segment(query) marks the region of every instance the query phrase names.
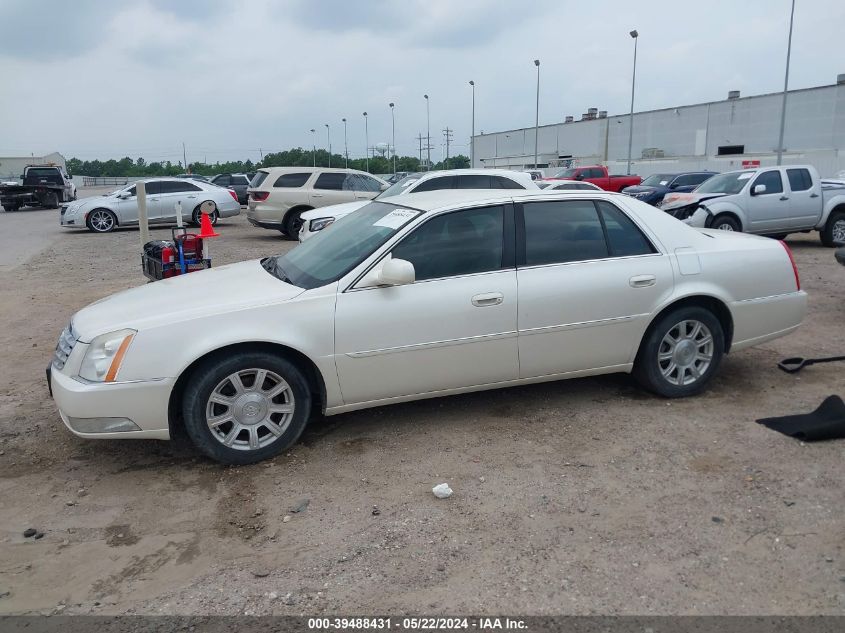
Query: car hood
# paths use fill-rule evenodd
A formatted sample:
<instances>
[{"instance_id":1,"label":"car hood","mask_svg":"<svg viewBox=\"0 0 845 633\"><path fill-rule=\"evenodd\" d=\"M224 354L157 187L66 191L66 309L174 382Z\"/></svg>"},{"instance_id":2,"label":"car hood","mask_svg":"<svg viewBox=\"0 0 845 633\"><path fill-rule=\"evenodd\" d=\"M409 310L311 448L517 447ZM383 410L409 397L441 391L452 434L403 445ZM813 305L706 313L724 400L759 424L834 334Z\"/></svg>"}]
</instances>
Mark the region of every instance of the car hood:
<instances>
[{"instance_id":1,"label":"car hood","mask_svg":"<svg viewBox=\"0 0 845 633\"><path fill-rule=\"evenodd\" d=\"M302 293L303 289L283 282L264 270L259 260L251 260L153 282L117 293L95 302L80 310L73 318L73 328L84 343L102 334L125 328L140 330L152 327L289 300Z\"/></svg>"},{"instance_id":2,"label":"car hood","mask_svg":"<svg viewBox=\"0 0 845 633\"><path fill-rule=\"evenodd\" d=\"M665 195L661 209L665 211L687 206L694 203L700 203L707 200L723 197L729 194L721 193L673 193Z\"/></svg>"},{"instance_id":3,"label":"car hood","mask_svg":"<svg viewBox=\"0 0 845 633\"><path fill-rule=\"evenodd\" d=\"M357 201L318 208L307 211L301 214L301 219L306 221L321 218L332 217L337 218L342 217L356 210L361 208L370 202L370 200L357 200Z\"/></svg>"}]
</instances>

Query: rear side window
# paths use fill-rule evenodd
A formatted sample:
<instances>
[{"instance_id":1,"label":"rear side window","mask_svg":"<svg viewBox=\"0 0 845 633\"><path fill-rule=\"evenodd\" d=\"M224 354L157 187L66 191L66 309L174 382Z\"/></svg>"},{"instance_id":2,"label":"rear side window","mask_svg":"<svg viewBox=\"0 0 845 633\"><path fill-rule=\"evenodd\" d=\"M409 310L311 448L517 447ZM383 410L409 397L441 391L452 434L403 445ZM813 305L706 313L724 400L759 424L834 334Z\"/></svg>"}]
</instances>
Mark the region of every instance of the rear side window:
<instances>
[{"instance_id":1,"label":"rear side window","mask_svg":"<svg viewBox=\"0 0 845 633\"><path fill-rule=\"evenodd\" d=\"M276 179L273 186L276 188L296 188L301 187L306 183L310 176L310 173L289 173L283 174ZM260 178L263 172L259 172L253 180L251 184L253 188L260 186L261 182L263 182L264 178Z\"/></svg>"},{"instance_id":2,"label":"rear side window","mask_svg":"<svg viewBox=\"0 0 845 633\"><path fill-rule=\"evenodd\" d=\"M808 190L812 188L812 180L808 169L801 168L797 168L795 169L787 169L787 174L790 185L790 189L794 192Z\"/></svg>"},{"instance_id":3,"label":"rear side window","mask_svg":"<svg viewBox=\"0 0 845 633\"><path fill-rule=\"evenodd\" d=\"M773 170L761 173L755 181L752 187L752 192L754 186L761 185L761 184L766 186L766 190L765 195L783 192L783 185L780 171Z\"/></svg>"},{"instance_id":4,"label":"rear side window","mask_svg":"<svg viewBox=\"0 0 845 633\"><path fill-rule=\"evenodd\" d=\"M244 176L232 176L231 179L231 184L234 185L246 185L249 183L248 179Z\"/></svg>"},{"instance_id":5,"label":"rear side window","mask_svg":"<svg viewBox=\"0 0 845 633\"><path fill-rule=\"evenodd\" d=\"M314 185L314 189L331 190L342 190L350 188L343 185L346 182L347 174L336 172L326 172L319 175Z\"/></svg>"},{"instance_id":6,"label":"rear side window","mask_svg":"<svg viewBox=\"0 0 845 633\"><path fill-rule=\"evenodd\" d=\"M227 186L230 184L231 180L229 175L221 175L213 179L212 182L220 186Z\"/></svg>"},{"instance_id":7,"label":"rear side window","mask_svg":"<svg viewBox=\"0 0 845 633\"><path fill-rule=\"evenodd\" d=\"M201 191L201 188L185 180L180 181L161 181L161 194L170 193L177 193L193 191Z\"/></svg>"},{"instance_id":8,"label":"rear side window","mask_svg":"<svg viewBox=\"0 0 845 633\"><path fill-rule=\"evenodd\" d=\"M162 181L154 181L150 182L145 182L145 191L146 195L156 195L161 193L161 189ZM131 191L131 195L136 195L136 188L132 187Z\"/></svg>"},{"instance_id":9,"label":"rear side window","mask_svg":"<svg viewBox=\"0 0 845 633\"><path fill-rule=\"evenodd\" d=\"M416 229L393 249L392 257L409 261L414 265L417 281L499 270L502 266L503 256L504 206L492 206L454 212L434 217Z\"/></svg>"},{"instance_id":10,"label":"rear side window","mask_svg":"<svg viewBox=\"0 0 845 633\"><path fill-rule=\"evenodd\" d=\"M598 212L592 201L586 200L576 201L554 201L525 203L524 208L525 246L525 264L529 266L599 259L606 258L609 254Z\"/></svg>"},{"instance_id":11,"label":"rear side window","mask_svg":"<svg viewBox=\"0 0 845 633\"><path fill-rule=\"evenodd\" d=\"M505 189L525 189L525 187L515 181L505 177L499 176L490 176L492 188Z\"/></svg>"},{"instance_id":12,"label":"rear side window","mask_svg":"<svg viewBox=\"0 0 845 633\"><path fill-rule=\"evenodd\" d=\"M489 175L473 174L467 174L465 175L459 175L457 183L457 188L462 189L491 189L491 180Z\"/></svg>"},{"instance_id":13,"label":"rear side window","mask_svg":"<svg viewBox=\"0 0 845 633\"><path fill-rule=\"evenodd\" d=\"M251 187L255 188L260 187L269 174L263 171L258 171L254 176L250 184Z\"/></svg>"},{"instance_id":14,"label":"rear side window","mask_svg":"<svg viewBox=\"0 0 845 633\"><path fill-rule=\"evenodd\" d=\"M597 201L605 226L610 255L616 257L650 254L656 252L652 245L630 218L615 206L605 201Z\"/></svg>"},{"instance_id":15,"label":"rear side window","mask_svg":"<svg viewBox=\"0 0 845 633\"><path fill-rule=\"evenodd\" d=\"M354 187L355 191L373 192L377 192L381 191L381 183L377 180L371 177L361 174L353 174L349 176L354 179L355 186Z\"/></svg>"},{"instance_id":16,"label":"rear side window","mask_svg":"<svg viewBox=\"0 0 845 633\"><path fill-rule=\"evenodd\" d=\"M442 177L436 177L426 180L413 188L413 193L420 192L431 191L455 188L457 183L457 176L444 176Z\"/></svg>"}]
</instances>

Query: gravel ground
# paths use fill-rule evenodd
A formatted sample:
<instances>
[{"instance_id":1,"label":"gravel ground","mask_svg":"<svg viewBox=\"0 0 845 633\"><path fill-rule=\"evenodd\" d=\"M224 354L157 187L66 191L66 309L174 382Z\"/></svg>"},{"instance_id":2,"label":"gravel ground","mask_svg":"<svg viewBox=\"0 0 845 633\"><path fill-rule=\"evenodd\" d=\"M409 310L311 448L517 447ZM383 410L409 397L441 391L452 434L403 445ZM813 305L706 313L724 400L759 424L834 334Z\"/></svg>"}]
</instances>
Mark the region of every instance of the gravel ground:
<instances>
[{"instance_id":1,"label":"gravel ground","mask_svg":"<svg viewBox=\"0 0 845 633\"><path fill-rule=\"evenodd\" d=\"M790 239L811 304L806 324L792 336L728 357L710 391L691 399L670 402L643 393L624 375L567 381L418 402L315 420L291 452L252 467L228 468L211 463L180 442L85 442L66 431L47 392L44 371L59 333L76 309L115 291L144 283L139 267L137 231L126 230L105 236L55 230L25 264L0 267L0 373L4 378L0 393L0 613L289 614L458 613L575 614L845 614L845 440L807 445L758 426L755 418L812 410L829 394L845 395L843 365L818 365L792 377L775 369L778 358L796 355L811 357L844 353L845 271L813 234ZM251 228L243 215L218 225L223 237L212 244L214 262L222 264L290 249L275 233ZM0 214L0 244L5 251L18 241L21 214L55 228L56 210ZM449 500L436 500L430 488L445 481L456 491ZM27 527L43 532L43 538L24 538Z\"/></svg>"}]
</instances>

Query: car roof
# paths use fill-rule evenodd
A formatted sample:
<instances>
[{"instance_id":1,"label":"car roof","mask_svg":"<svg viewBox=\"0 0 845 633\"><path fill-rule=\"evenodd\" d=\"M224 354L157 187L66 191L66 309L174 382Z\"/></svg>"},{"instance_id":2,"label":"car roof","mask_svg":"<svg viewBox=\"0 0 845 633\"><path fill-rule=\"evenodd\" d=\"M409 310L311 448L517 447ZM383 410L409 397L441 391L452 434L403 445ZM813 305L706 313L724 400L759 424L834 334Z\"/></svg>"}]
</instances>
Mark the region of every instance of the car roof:
<instances>
[{"instance_id":1,"label":"car roof","mask_svg":"<svg viewBox=\"0 0 845 633\"><path fill-rule=\"evenodd\" d=\"M528 199L545 200L554 199L557 195L562 199L574 198L588 196L592 199L610 199L624 196L614 192L586 190L555 190L551 191L535 189L525 190L512 189L506 190L459 190L449 189L418 193L411 193L398 197L394 197L373 201L385 204L394 204L411 208L422 211L433 211L444 210L472 205L498 204L515 199Z\"/></svg>"},{"instance_id":2,"label":"car roof","mask_svg":"<svg viewBox=\"0 0 845 633\"><path fill-rule=\"evenodd\" d=\"M286 166L284 167L262 167L256 171L263 171L268 173L273 172L293 172L302 173L325 172L348 173L362 173L373 176L362 171L349 168L308 167Z\"/></svg>"}]
</instances>

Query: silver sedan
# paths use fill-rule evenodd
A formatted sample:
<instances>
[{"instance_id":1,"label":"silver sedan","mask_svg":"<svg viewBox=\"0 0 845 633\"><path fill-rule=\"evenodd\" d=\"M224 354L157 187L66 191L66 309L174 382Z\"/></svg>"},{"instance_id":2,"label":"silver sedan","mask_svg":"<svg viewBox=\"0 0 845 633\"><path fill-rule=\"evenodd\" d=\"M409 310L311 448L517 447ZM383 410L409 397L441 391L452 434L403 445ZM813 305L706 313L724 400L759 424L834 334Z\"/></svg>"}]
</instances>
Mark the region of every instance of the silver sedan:
<instances>
[{"instance_id":1,"label":"silver sedan","mask_svg":"<svg viewBox=\"0 0 845 633\"><path fill-rule=\"evenodd\" d=\"M234 191L209 183L193 180L173 178L144 179L146 194L148 219L150 224L172 223L176 221L176 205L180 202L184 220L198 225L200 220L200 205L208 200L214 204L214 210L210 215L213 225L221 217L231 217L240 214L240 205ZM107 233L119 226L136 226L139 222L136 187L134 183L112 193L71 202L61 207L61 226L71 228L86 228L94 232Z\"/></svg>"}]
</instances>

